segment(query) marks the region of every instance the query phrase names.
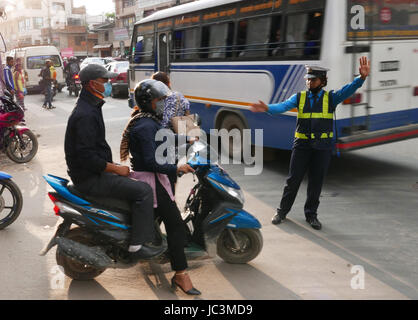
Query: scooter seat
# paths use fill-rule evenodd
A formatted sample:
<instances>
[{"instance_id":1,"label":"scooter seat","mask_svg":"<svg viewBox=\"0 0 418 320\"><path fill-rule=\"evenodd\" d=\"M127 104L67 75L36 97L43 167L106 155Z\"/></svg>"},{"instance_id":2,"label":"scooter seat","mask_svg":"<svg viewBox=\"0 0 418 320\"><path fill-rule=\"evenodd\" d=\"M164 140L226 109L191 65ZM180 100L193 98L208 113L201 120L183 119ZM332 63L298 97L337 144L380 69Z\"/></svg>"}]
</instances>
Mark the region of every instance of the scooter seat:
<instances>
[{"instance_id":1,"label":"scooter seat","mask_svg":"<svg viewBox=\"0 0 418 320\"><path fill-rule=\"evenodd\" d=\"M124 200L113 198L109 198L97 197L87 196L86 199L92 203L95 207L124 214L129 215L131 214L131 206L129 202Z\"/></svg>"},{"instance_id":2,"label":"scooter seat","mask_svg":"<svg viewBox=\"0 0 418 320\"><path fill-rule=\"evenodd\" d=\"M78 191L72 184L68 184L67 187L70 192L75 195L92 203L96 207L102 209L118 212L124 214L131 215L131 206L129 202L124 200L113 198L106 197L88 196Z\"/></svg>"},{"instance_id":3,"label":"scooter seat","mask_svg":"<svg viewBox=\"0 0 418 320\"><path fill-rule=\"evenodd\" d=\"M75 188L73 184L69 184L68 183L67 188L70 192L71 193L74 195L83 199L86 199L86 196L80 192L76 189Z\"/></svg>"}]
</instances>

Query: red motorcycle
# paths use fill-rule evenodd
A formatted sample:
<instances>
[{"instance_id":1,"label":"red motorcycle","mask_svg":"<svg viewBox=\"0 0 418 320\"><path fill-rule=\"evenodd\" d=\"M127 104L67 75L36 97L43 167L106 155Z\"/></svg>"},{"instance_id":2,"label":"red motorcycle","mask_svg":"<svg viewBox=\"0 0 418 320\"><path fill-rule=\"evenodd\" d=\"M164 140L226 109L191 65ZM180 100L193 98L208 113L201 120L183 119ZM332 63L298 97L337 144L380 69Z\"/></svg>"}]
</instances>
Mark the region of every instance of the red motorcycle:
<instances>
[{"instance_id":1,"label":"red motorcycle","mask_svg":"<svg viewBox=\"0 0 418 320\"><path fill-rule=\"evenodd\" d=\"M4 89L5 96L0 96L0 150L4 151L10 159L18 163L22 163L29 162L34 157L37 152L38 146L38 142L35 134L23 125L24 111L22 107L21 107L13 101L11 93Z\"/></svg>"}]
</instances>

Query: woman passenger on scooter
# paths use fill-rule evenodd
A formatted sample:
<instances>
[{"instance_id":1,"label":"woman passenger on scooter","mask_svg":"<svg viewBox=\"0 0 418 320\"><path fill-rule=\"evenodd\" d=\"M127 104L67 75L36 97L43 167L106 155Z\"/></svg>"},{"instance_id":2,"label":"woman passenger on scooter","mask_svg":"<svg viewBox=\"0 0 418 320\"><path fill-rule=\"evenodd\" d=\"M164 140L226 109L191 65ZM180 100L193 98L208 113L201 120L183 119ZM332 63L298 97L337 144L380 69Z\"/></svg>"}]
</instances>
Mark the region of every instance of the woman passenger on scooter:
<instances>
[{"instance_id":1,"label":"woman passenger on scooter","mask_svg":"<svg viewBox=\"0 0 418 320\"><path fill-rule=\"evenodd\" d=\"M120 147L121 161L125 161L131 153L131 177L149 183L154 191L154 208L155 216L161 218L164 223L167 234L168 250L171 266L175 273L171 281L173 288L179 287L188 295L201 295L200 291L194 288L190 278L186 271L188 266L184 249L186 242L186 230L179 210L176 204L168 176L170 174L186 173L195 171L187 164L179 166L172 164L159 164L156 160L157 147L164 141L155 141L156 134L162 127L160 123L164 109L164 100L171 92L166 85L159 81L149 79L141 82L135 87L135 100L137 104L124 131Z\"/></svg>"}]
</instances>

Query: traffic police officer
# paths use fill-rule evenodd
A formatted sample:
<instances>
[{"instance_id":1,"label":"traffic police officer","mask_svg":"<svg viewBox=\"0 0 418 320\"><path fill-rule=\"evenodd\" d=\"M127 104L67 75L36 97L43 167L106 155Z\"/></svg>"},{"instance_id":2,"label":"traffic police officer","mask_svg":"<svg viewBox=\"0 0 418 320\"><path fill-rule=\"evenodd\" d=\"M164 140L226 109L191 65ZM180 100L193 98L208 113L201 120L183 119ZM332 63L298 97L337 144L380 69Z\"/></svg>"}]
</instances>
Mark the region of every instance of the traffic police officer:
<instances>
[{"instance_id":1,"label":"traffic police officer","mask_svg":"<svg viewBox=\"0 0 418 320\"><path fill-rule=\"evenodd\" d=\"M322 226L317 217L317 210L323 182L331 158L333 146L333 115L337 105L354 94L356 90L362 86L370 71L370 63L365 56L360 59L359 77L355 78L353 82L336 91L327 91L323 90L327 83L327 69L313 66L306 66L307 72L305 76L308 91L303 91L293 95L287 100L281 103L267 105L261 101L251 105L251 112L267 112L274 114L285 112L297 108L298 112L295 135L290 164L289 173L280 204L276 214L272 220L272 224L279 224L285 219L294 202L300 185L306 172L308 172L308 178L307 198L304 208L306 220L314 229L320 230Z\"/></svg>"}]
</instances>

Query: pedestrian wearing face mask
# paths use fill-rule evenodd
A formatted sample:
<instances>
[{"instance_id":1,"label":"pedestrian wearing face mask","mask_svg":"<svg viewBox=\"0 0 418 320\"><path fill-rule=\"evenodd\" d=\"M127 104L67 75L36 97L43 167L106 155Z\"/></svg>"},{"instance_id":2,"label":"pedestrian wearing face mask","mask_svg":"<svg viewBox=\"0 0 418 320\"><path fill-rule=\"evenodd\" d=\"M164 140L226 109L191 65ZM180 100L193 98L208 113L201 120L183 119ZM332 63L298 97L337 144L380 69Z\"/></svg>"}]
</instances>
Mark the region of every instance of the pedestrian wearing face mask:
<instances>
[{"instance_id":1,"label":"pedestrian wearing face mask","mask_svg":"<svg viewBox=\"0 0 418 320\"><path fill-rule=\"evenodd\" d=\"M136 262L142 259L148 259L162 254L166 249L149 245L155 238L153 207L153 193L151 187L145 183L128 178L130 171L129 167L115 164L112 159L112 152L105 138L105 126L101 107L105 104L104 98L110 95L112 87L108 81L118 75L108 71L102 66L97 64L90 64L81 70L79 75L82 83L82 89L76 104L69 118L65 136L65 155L68 168L68 173L76 189L81 193L95 197L110 197L128 201L131 205L131 233L130 246L126 249L131 261Z\"/></svg>"},{"instance_id":2,"label":"pedestrian wearing face mask","mask_svg":"<svg viewBox=\"0 0 418 320\"><path fill-rule=\"evenodd\" d=\"M315 66L306 66L307 72L305 76L308 91L303 91L293 95L287 100L281 103L267 105L261 101L250 106L253 112L268 112L272 114L282 113L297 108L298 112L294 142L290 163L289 173L277 213L272 220L272 224L280 224L286 217L294 202L300 185L306 172L308 172L308 181L307 198L304 209L306 220L314 229L319 230L323 227L317 217L317 211L324 178L330 162L333 148L333 115L338 104L351 96L362 86L370 71L370 62L363 56L360 60L359 76L351 83L346 85L338 91L328 91L322 90L327 84L327 69Z\"/></svg>"}]
</instances>

